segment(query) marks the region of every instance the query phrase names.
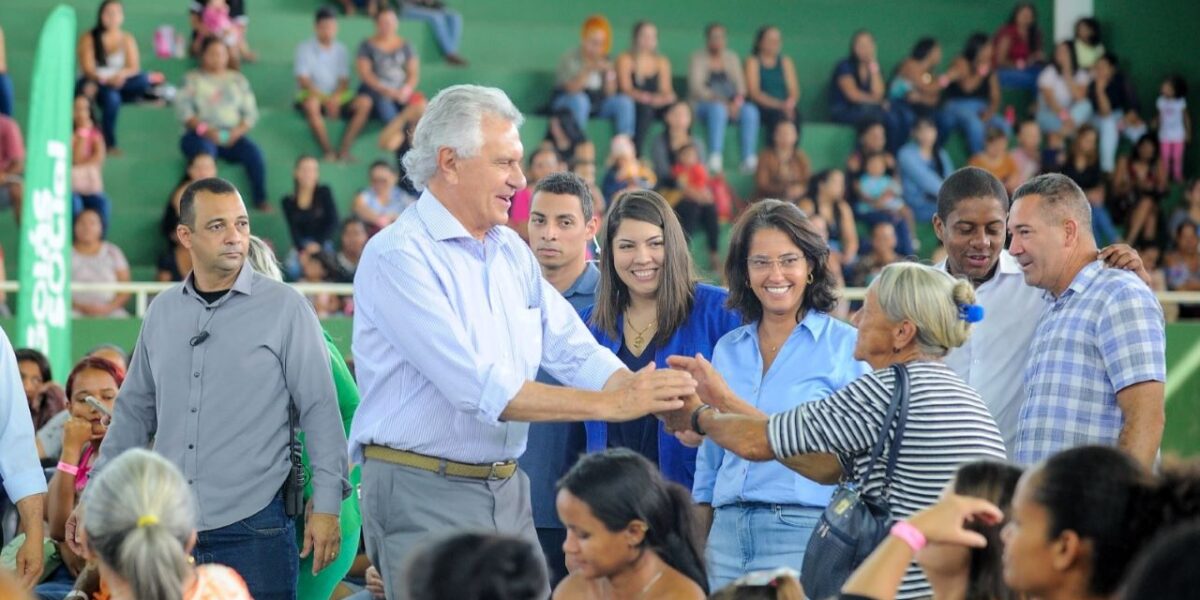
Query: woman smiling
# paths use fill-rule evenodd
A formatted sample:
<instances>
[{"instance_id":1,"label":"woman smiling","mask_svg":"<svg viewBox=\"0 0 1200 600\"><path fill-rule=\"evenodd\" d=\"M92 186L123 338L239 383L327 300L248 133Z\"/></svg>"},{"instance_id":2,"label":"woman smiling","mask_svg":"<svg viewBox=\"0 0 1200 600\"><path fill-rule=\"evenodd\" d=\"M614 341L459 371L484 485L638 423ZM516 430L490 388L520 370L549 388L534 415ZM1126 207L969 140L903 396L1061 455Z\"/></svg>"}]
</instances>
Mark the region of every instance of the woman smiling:
<instances>
[{"instance_id":1,"label":"woman smiling","mask_svg":"<svg viewBox=\"0 0 1200 600\"><path fill-rule=\"evenodd\" d=\"M637 371L653 364L665 368L668 355L678 354L710 356L718 338L740 325L740 316L724 307L728 294L722 289L698 282L682 228L669 204L656 192L639 189L620 196L610 210L602 242L601 277L595 304L581 315L598 341L615 353L630 370ZM668 479L692 488L696 451L686 447L665 431L652 415L624 423L586 422L589 452L612 447L631 447L658 465Z\"/></svg>"}]
</instances>

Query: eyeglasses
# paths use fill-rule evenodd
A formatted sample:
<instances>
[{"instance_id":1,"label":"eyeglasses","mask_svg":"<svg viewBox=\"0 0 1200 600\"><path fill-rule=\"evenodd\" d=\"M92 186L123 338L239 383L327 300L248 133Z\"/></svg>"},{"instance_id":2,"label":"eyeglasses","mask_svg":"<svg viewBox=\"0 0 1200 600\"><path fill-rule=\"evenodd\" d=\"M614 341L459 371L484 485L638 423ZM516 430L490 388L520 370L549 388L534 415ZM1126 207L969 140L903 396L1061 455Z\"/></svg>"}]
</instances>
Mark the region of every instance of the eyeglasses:
<instances>
[{"instance_id":1,"label":"eyeglasses","mask_svg":"<svg viewBox=\"0 0 1200 600\"><path fill-rule=\"evenodd\" d=\"M770 259L760 256L750 257L747 261L748 266L752 271L765 272L771 270L773 266L777 264L782 272L793 272L798 270L804 258L793 254L781 256L777 259Z\"/></svg>"}]
</instances>

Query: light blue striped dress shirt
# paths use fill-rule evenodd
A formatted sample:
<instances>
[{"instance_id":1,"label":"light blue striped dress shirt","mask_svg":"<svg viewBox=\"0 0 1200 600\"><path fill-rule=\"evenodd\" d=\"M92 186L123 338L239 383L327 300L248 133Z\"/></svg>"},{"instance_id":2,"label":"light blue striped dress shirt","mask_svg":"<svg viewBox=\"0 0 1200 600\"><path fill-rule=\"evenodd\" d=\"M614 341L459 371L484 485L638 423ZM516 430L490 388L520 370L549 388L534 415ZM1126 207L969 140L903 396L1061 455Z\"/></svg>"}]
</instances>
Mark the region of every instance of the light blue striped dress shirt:
<instances>
[{"instance_id":1,"label":"light blue striped dress shirt","mask_svg":"<svg viewBox=\"0 0 1200 600\"><path fill-rule=\"evenodd\" d=\"M869 365L852 358L858 333L855 328L822 312L809 311L784 343L769 370L764 374L756 321L729 332L719 340L713 352L712 364L737 395L767 414L781 413L803 403L824 399L869 371ZM750 462L722 449L706 439L698 455L692 495L696 501L719 507L741 502L803 505L821 508L827 505L834 488L818 484L801 476L779 462Z\"/></svg>"},{"instance_id":2,"label":"light blue striped dress shirt","mask_svg":"<svg viewBox=\"0 0 1200 600\"><path fill-rule=\"evenodd\" d=\"M535 379L539 366L567 386L598 391L614 372L625 367L613 353L597 344L571 305L543 278L534 254L512 229L493 226L482 241L475 239L428 189L413 207L367 243L354 280L355 315L352 347L362 401L350 429L351 458L362 463L365 445L379 445L467 463L487 463L519 458L526 446L528 423L500 421L500 415L525 382Z\"/></svg>"}]
</instances>

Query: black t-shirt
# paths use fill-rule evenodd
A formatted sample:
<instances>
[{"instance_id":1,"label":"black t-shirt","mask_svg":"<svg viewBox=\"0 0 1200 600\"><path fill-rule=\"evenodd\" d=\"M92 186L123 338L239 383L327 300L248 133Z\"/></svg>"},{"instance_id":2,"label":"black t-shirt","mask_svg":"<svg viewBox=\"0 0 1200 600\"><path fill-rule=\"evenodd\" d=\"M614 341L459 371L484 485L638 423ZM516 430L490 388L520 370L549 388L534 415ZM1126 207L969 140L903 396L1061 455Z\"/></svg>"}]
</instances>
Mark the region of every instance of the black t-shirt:
<instances>
[{"instance_id":1,"label":"black t-shirt","mask_svg":"<svg viewBox=\"0 0 1200 600\"><path fill-rule=\"evenodd\" d=\"M230 290L228 289L206 292L195 289L196 293L209 304L211 304L223 298Z\"/></svg>"}]
</instances>

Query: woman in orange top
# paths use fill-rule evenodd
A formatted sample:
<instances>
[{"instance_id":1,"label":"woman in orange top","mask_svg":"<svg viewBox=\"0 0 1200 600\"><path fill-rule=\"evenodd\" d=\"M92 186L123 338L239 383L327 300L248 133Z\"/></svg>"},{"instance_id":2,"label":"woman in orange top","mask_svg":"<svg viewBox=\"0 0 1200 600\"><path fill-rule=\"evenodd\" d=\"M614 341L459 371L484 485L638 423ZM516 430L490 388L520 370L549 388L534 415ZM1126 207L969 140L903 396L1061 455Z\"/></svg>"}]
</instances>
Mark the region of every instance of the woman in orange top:
<instances>
[{"instance_id":1,"label":"woman in orange top","mask_svg":"<svg viewBox=\"0 0 1200 600\"><path fill-rule=\"evenodd\" d=\"M243 579L230 568L215 564L194 566L190 553L197 540L194 499L183 476L174 465L161 456L142 449L135 449L126 452L109 462L104 470L93 478L83 495L80 523L86 533L84 552L93 560L97 561L105 595L113 600L128 600L154 598L181 598L185 600L252 600Z\"/></svg>"}]
</instances>

